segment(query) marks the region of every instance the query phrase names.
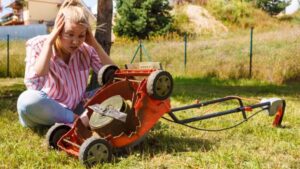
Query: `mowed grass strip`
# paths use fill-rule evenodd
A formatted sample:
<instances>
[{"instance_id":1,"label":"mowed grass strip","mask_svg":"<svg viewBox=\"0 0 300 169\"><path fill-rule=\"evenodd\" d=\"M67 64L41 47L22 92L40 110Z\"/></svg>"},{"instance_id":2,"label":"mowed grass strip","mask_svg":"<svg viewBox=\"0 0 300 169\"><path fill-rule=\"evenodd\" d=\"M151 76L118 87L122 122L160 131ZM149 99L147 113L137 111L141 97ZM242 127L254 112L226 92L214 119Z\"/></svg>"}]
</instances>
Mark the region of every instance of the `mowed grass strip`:
<instances>
[{"instance_id":1,"label":"mowed grass strip","mask_svg":"<svg viewBox=\"0 0 300 169\"><path fill-rule=\"evenodd\" d=\"M93 168L212 168L250 168L300 168L300 155L299 151L300 147L300 119L299 115L300 101L300 88L298 83L286 85L276 85L253 80L222 80L215 78L195 78L179 77L175 79L175 85L174 92L171 98L172 107L175 107L194 103L196 99L203 101L230 95L239 95L242 97L249 97L253 99L260 99L264 97L278 97L286 99L287 103L286 115L283 121L284 128L272 128L273 117L270 117L263 112L238 127L228 130L220 132L207 132L194 130L177 124L171 123L161 119L151 131L142 145L135 149L131 154L122 156L116 156L112 163L107 163ZM69 156L64 152L47 149L44 136L47 129L41 129L33 131L20 126L16 109L17 96L24 90L23 79L18 79L0 79L0 156L0 168L84 168L76 158ZM230 126L242 120L242 115L239 113L231 115L193 123L192 125L202 128L216 129ZM179 113L178 116L182 118L191 117L209 112L220 111L234 107L236 103L230 102L227 104L221 104L203 109L193 109ZM245 103L251 104L254 101L250 100Z\"/></svg>"}]
</instances>

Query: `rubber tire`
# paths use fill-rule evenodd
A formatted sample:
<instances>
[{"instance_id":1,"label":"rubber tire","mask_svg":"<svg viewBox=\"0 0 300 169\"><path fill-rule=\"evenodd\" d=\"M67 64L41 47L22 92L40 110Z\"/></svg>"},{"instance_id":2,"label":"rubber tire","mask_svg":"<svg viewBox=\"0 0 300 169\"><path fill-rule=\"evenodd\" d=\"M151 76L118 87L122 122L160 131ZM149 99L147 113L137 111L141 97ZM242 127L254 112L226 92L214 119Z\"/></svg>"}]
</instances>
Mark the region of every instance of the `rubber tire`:
<instances>
[{"instance_id":1,"label":"rubber tire","mask_svg":"<svg viewBox=\"0 0 300 169\"><path fill-rule=\"evenodd\" d=\"M46 140L49 148L58 149L57 143L61 137L69 131L70 131L71 127L67 125L61 123L57 123L50 128L49 129L46 134Z\"/></svg>"},{"instance_id":2,"label":"rubber tire","mask_svg":"<svg viewBox=\"0 0 300 169\"><path fill-rule=\"evenodd\" d=\"M108 82L113 79L114 74L116 70L119 70L119 68L115 65L108 64L110 65L105 65L99 70L97 79L100 86L102 86L106 84Z\"/></svg>"},{"instance_id":3,"label":"rubber tire","mask_svg":"<svg viewBox=\"0 0 300 169\"><path fill-rule=\"evenodd\" d=\"M162 70L157 70L153 72L149 75L149 76L147 80L147 92L149 96L155 99L162 100L164 100L170 97L172 93L173 89L173 79L170 73L166 71ZM157 86L159 82L158 82L163 76L170 81L167 87L168 89L165 94L161 95L156 91L157 87Z\"/></svg>"},{"instance_id":4,"label":"rubber tire","mask_svg":"<svg viewBox=\"0 0 300 169\"><path fill-rule=\"evenodd\" d=\"M84 141L82 145L80 146L79 155L79 160L81 163L82 164L89 168L97 164L97 162L102 163L105 162L110 162L112 158L112 148L111 146L105 139L101 138L97 138L92 136ZM106 158L101 160L102 161L95 160L98 162L93 161L95 162L89 163L87 160L89 154L88 154L90 149L94 147L96 144L103 145L104 145L107 150L106 149L107 156Z\"/></svg>"}]
</instances>

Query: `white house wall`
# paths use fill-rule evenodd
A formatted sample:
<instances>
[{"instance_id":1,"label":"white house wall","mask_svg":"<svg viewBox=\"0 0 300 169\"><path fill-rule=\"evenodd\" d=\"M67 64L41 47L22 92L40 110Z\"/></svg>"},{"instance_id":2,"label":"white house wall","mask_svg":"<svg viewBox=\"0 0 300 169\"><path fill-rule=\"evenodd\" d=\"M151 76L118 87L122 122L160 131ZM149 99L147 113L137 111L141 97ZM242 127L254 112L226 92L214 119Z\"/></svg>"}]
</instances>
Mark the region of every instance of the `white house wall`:
<instances>
[{"instance_id":1,"label":"white house wall","mask_svg":"<svg viewBox=\"0 0 300 169\"><path fill-rule=\"evenodd\" d=\"M48 22L50 21L54 21L57 13L59 9L58 4L62 3L61 2L61 0L28 0L27 9L24 10L24 20L25 24L31 24L36 23L39 21L44 21Z\"/></svg>"},{"instance_id":2,"label":"white house wall","mask_svg":"<svg viewBox=\"0 0 300 169\"><path fill-rule=\"evenodd\" d=\"M52 22L54 21L56 16L59 9L58 3L59 4L60 4L64 1L62 0L24 0L27 1L27 8L25 8L23 13L24 21L26 25L31 24L38 23L39 21ZM90 17L90 21L95 22L96 20L96 18L86 6L85 3L83 3L88 11L89 11Z\"/></svg>"}]
</instances>

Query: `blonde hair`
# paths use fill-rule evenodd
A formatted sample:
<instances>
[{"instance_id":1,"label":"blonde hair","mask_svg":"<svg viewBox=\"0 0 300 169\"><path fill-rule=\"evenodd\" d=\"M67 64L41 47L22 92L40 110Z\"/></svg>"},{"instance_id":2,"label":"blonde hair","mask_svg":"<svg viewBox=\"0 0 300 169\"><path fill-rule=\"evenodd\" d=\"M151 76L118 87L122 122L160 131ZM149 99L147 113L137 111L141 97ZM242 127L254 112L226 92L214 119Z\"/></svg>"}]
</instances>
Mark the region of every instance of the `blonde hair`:
<instances>
[{"instance_id":1,"label":"blonde hair","mask_svg":"<svg viewBox=\"0 0 300 169\"><path fill-rule=\"evenodd\" d=\"M58 15L62 13L64 15L65 21L69 21L68 22L80 24L88 28L90 27L89 20L89 14L88 12L79 0L65 0L61 6L59 11L58 14Z\"/></svg>"}]
</instances>

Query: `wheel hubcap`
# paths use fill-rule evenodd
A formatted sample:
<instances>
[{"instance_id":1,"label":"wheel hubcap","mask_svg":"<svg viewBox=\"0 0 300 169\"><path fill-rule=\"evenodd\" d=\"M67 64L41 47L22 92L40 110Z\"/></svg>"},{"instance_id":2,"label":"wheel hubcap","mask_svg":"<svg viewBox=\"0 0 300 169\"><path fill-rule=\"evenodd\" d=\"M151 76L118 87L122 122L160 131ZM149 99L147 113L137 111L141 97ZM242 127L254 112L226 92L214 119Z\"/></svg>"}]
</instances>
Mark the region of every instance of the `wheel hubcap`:
<instances>
[{"instance_id":1,"label":"wheel hubcap","mask_svg":"<svg viewBox=\"0 0 300 169\"><path fill-rule=\"evenodd\" d=\"M103 144L99 143L100 144L96 144L92 146L89 150L87 154L87 160L86 160L89 164L94 165L98 163L101 163L107 161L109 153L109 151L107 147Z\"/></svg>"},{"instance_id":2,"label":"wheel hubcap","mask_svg":"<svg viewBox=\"0 0 300 169\"><path fill-rule=\"evenodd\" d=\"M164 96L167 95L170 90L171 86L171 81L168 77L164 75L164 76L159 77L156 84L156 94L160 96Z\"/></svg>"}]
</instances>

